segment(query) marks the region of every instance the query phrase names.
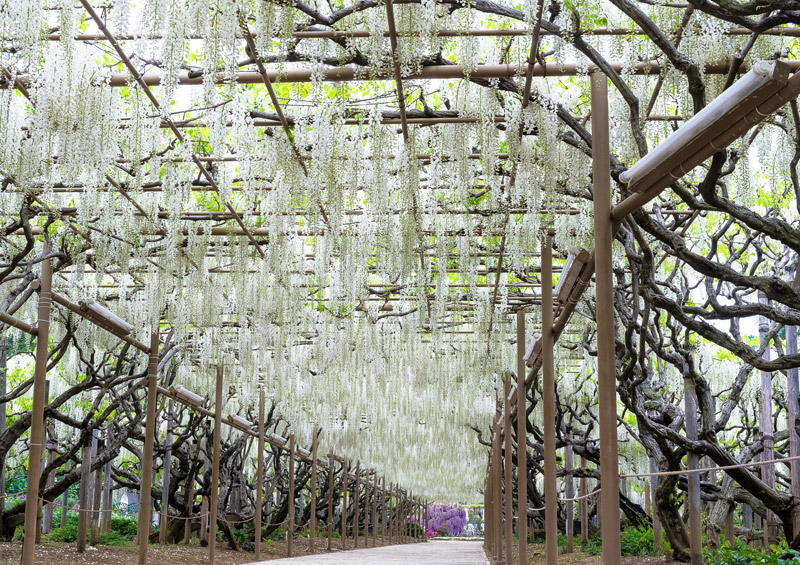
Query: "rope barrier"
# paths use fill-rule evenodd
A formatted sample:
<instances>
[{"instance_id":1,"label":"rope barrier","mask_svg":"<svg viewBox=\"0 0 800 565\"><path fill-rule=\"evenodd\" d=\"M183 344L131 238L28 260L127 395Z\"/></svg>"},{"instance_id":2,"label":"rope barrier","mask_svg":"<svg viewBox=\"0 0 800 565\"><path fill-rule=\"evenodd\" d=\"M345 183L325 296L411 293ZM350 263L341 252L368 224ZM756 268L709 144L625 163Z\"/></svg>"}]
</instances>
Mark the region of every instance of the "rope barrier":
<instances>
[{"instance_id":1,"label":"rope barrier","mask_svg":"<svg viewBox=\"0 0 800 565\"><path fill-rule=\"evenodd\" d=\"M664 476L669 476L701 473L711 471L723 471L732 470L756 466L764 466L772 464L800 460L800 456L794 456L778 459L773 459L759 462L736 464L737 465L709 467L694 469L648 473L632 474L619 474L620 478L640 478Z\"/></svg>"}]
</instances>

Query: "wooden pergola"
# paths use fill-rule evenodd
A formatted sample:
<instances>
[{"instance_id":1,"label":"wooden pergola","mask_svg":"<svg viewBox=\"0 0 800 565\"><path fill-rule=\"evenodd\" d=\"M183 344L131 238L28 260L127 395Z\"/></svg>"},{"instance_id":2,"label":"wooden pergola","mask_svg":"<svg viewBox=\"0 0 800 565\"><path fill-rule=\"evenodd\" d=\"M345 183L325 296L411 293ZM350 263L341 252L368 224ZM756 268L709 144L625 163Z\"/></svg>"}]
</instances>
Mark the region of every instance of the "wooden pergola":
<instances>
[{"instance_id":1,"label":"wooden pergola","mask_svg":"<svg viewBox=\"0 0 800 565\"><path fill-rule=\"evenodd\" d=\"M516 316L516 366L509 369L494 421L484 491L486 514L485 542L488 553L500 561L513 554L512 429L516 425L517 439L526 437L527 402L537 372L541 370L544 416L546 549L548 564L557 562L557 516L554 352L588 286L596 284L603 563L620 563L619 482L612 247L614 233L630 214L655 212L641 210L685 174L732 142L800 93L800 63L778 61L776 75L737 115L731 128L693 140L691 154L645 172L646 181L628 186L626 198L613 202L609 123L608 72L625 72L662 81L666 66L660 61L641 62L629 69L624 63L544 65L536 61L541 37L555 33L543 26L541 0L532 29L442 29L438 37L530 37L527 62L520 64L481 64L472 68L451 64L431 64L409 73L401 69L397 38L410 35L397 29L393 0L385 1L392 66L377 77L353 67L271 69L261 54L246 14L238 14L237 42L244 45L257 70L215 75L215 84L263 85L275 112L252 117L251 127L281 129L308 183L308 156L297 146L292 128L299 122L285 111L274 85L286 83L388 81L395 92L398 111L381 116L380 127L398 128L404 143L413 154L412 129L442 124L479 123L481 119L458 112L422 112L411 108L404 84L418 80L491 80L524 77L520 104L528 106L536 80L552 77L578 77L591 83L591 184L594 250L571 249L562 265L553 263L553 244L561 235L549 226L538 250L527 250L528 272L538 279L505 283L518 291L507 299L507 313ZM408 524L424 522L426 501L398 485L387 486L374 470L350 469L350 462L332 453L320 458L315 437L309 450L296 445L295 439L264 434L264 392L259 397L259 421L254 423L235 416L222 419L223 362L217 366L213 409L184 389L158 385L160 328L149 328L150 344L142 343L105 316L53 290L51 259L43 260L41 278L32 284L39 296L38 319L34 324L0 312L0 322L37 337L27 498L39 498L49 327L53 301L150 356L148 375L138 386L147 388L147 416L142 477L151 477L157 396L190 406L214 421L214 466L209 510L211 527L216 523L221 426L225 424L258 439L257 506L262 504L265 443L289 452L291 491L295 457L312 463L312 509L315 505L320 471L332 482L335 462L344 466L346 508L348 481L354 481L355 506L359 508L359 481L373 491L372 521L394 542L425 541L408 539ZM316 211L323 223L306 223L280 233L252 224L269 215L237 208L221 194L242 188L220 186L214 166L240 162L236 155L208 156L194 150L166 158L171 162L191 162L197 168L191 191L217 194L225 211L184 211L177 219L171 211L147 208L109 173L96 191L119 193L131 206L114 214L148 221L138 231L142 237L168 236L169 230L156 224L160 220L227 223L194 229L184 227L180 237L246 238L252 252L263 260L271 238L326 236L328 211L321 205ZM132 35L115 35L90 0L80 0L96 31L76 33L74 41L101 42L125 68L103 79L104 85L123 89L135 84L148 100L149 109L182 147L192 146L186 129L207 126L206 122L176 120L153 90L165 79L160 72L140 72L125 42L138 39ZM448 288L485 288L491 291L492 313L499 299L500 274L507 273L506 230L489 227L471 233L419 231L418 237L500 237L499 246L483 250L485 282L476 284L452 283ZM436 212L443 215L508 216L512 215L577 216L582 211L573 207L532 209L504 207ZM374 34L365 30L304 29L291 34L296 40L370 38ZM527 481L518 481L518 528L520 563L527 563ZM81 213L76 207L45 208L41 215L60 219L87 242L109 234L82 231L73 220ZM3 68L0 88L14 88L35 104L30 77ZM393 312L392 301L401 301L403 290L392 284L370 284L382 312ZM145 564L151 523L150 504L141 504L139 515L139 562ZM524 312L532 305L541 306L541 335L534 339L526 335ZM514 190L519 161L507 153L496 153L496 159L511 162L501 190ZM84 185L67 181L47 188L56 194L82 194ZM597 36L641 36L642 29L599 29L588 32ZM23 565L35 564L35 535L25 535ZM177 86L203 85L204 78L191 71L180 71ZM25 532L35 532L39 505L26 506ZM518 441L518 476L527 476L524 439ZM731 69L728 61L705 66L705 74L725 74ZM471 311L477 306L467 298L450 304L453 312ZM696 217L697 211L674 207L658 214ZM678 116L649 115L645 120L693 122ZM142 187L143 193L167 193L163 182ZM799 29L776 28L761 33L798 36ZM151 482L142 480L140 500L151 500ZM282 212L295 220L309 215L308 208ZM422 179L419 186L432 192L458 188L427 185ZM207 273L224 275L235 271L220 264ZM363 116L343 118L344 125L364 124ZM419 262L430 258L423 240L419 245ZM699 499L699 484L689 481L690 497ZM209 561L214 562L215 535L209 537ZM315 546L316 516L312 510L311 549ZM274 182L266 180L257 190L275 191ZM693 526L700 528L695 506L689 510ZM419 163L430 164L430 154L415 154ZM470 190L489 191L493 188L478 182ZM748 29L728 29L730 35L748 35ZM420 210L414 200L411 213L419 223ZM289 524L294 525L294 504L291 496ZM362 217L364 211L348 210L345 216ZM261 531L261 514L256 511L255 530ZM551 283L554 272L560 274L555 291ZM256 558L260 557L260 535L256 535ZM506 127L506 116L497 116L495 122ZM437 285L421 283L426 294ZM45 40L64 41L56 32ZM407 212L387 210L387 218ZM451 328L443 333L475 333ZM29 235L42 236L46 230L39 228ZM492 318L489 327L506 322ZM346 512L341 537L346 538ZM742 64L740 74L753 72ZM328 548L333 533L328 524ZM480 160L480 152L467 157ZM13 236L26 235L21 228Z\"/></svg>"}]
</instances>

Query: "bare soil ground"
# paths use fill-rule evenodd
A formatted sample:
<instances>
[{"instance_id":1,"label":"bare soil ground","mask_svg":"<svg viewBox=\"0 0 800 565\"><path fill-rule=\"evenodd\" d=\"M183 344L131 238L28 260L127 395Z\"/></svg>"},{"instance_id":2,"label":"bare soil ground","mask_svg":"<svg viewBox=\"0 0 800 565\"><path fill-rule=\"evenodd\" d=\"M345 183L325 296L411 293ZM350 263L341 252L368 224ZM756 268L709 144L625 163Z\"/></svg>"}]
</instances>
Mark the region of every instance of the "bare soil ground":
<instances>
[{"instance_id":1,"label":"bare soil ground","mask_svg":"<svg viewBox=\"0 0 800 565\"><path fill-rule=\"evenodd\" d=\"M136 565L138 561L137 545L118 546L103 546L78 554L74 543L44 542L36 548L36 565ZM200 546L196 539L188 545L175 545L161 546L153 543L148 550L148 563L163 565L206 565L208 561L208 548ZM215 562L219 565L239 565L255 561L254 553L243 551L238 552L228 549L226 544L217 543ZM16 565L20 563L22 545L20 541L9 543L0 543L0 565ZM271 560L285 558L287 554L287 545L285 541L265 543L260 560ZM294 542L294 556L308 555L308 538L300 538ZM317 541L318 552L325 551L326 540L322 538ZM334 551L341 551L341 540L334 539ZM347 549L354 549L352 537L347 544ZM359 541L359 548L364 548L364 541L362 537ZM378 539L378 546L385 545Z\"/></svg>"}]
</instances>

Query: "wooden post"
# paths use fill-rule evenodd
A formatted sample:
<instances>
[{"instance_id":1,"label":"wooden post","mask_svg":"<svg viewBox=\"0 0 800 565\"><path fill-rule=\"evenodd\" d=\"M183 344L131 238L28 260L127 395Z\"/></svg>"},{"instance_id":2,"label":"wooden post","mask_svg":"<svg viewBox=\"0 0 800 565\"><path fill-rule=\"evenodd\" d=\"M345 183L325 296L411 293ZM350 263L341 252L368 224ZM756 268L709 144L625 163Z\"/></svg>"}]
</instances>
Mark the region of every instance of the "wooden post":
<instances>
[{"instance_id":1,"label":"wooden post","mask_svg":"<svg viewBox=\"0 0 800 565\"><path fill-rule=\"evenodd\" d=\"M8 345L4 335L0 335L0 397L4 397L7 393L7 365ZM0 454L0 526L2 526L2 515L5 508L5 472L6 466L5 457ZM7 414L5 402L0 402L0 435L6 430L6 422Z\"/></svg>"},{"instance_id":2,"label":"wooden post","mask_svg":"<svg viewBox=\"0 0 800 565\"><path fill-rule=\"evenodd\" d=\"M66 527L68 511L67 509L68 503L69 489L64 491L62 497L61 522L60 527ZM65 474L70 471L71 465L71 461L67 460L65 464Z\"/></svg>"},{"instance_id":3,"label":"wooden post","mask_svg":"<svg viewBox=\"0 0 800 565\"><path fill-rule=\"evenodd\" d=\"M113 504L112 497L112 493L111 460L104 465L103 476L102 510L103 510L100 521L100 533L110 532ZM62 514L65 514L65 509L62 509Z\"/></svg>"},{"instance_id":4,"label":"wooden post","mask_svg":"<svg viewBox=\"0 0 800 565\"><path fill-rule=\"evenodd\" d=\"M167 425L167 431L165 441L165 453L163 461L162 495L161 500L161 515L159 533L159 543L163 545L167 543L168 539L169 521L169 496L171 484L171 467L172 445L172 439L174 424L174 400L170 399L168 404Z\"/></svg>"},{"instance_id":5,"label":"wooden post","mask_svg":"<svg viewBox=\"0 0 800 565\"><path fill-rule=\"evenodd\" d=\"M512 445L510 409L511 405L510 401L511 387L510 374L507 373L504 377L504 405L503 428L504 450L504 525L504 534L505 554L510 557L512 555L513 535L513 500L512 477L512 460L511 455Z\"/></svg>"},{"instance_id":6,"label":"wooden post","mask_svg":"<svg viewBox=\"0 0 800 565\"><path fill-rule=\"evenodd\" d=\"M147 382L146 419L140 494L139 506L137 540L139 545L138 556L138 565L146 565L149 536L151 529L151 493L153 468L157 389L157 376L159 353L159 340L158 327L151 334Z\"/></svg>"},{"instance_id":7,"label":"wooden post","mask_svg":"<svg viewBox=\"0 0 800 565\"><path fill-rule=\"evenodd\" d=\"M43 521L43 513L45 506L42 499L37 499L37 506L36 543L37 545L41 543L41 536L44 528ZM42 445L40 467L42 469L46 469L46 461L47 451L46 447L48 443L48 422L46 417L43 422L43 432ZM49 379L46 379L45 384L44 402L45 406L49 403ZM48 476L45 480L45 488L49 480Z\"/></svg>"},{"instance_id":8,"label":"wooden post","mask_svg":"<svg viewBox=\"0 0 800 565\"><path fill-rule=\"evenodd\" d=\"M186 509L186 515L183 544L188 544L190 541L192 526L192 520L190 519L193 513L193 506L195 498L195 488L194 490L195 477L194 473L190 470L184 486L184 497ZM192 454L196 457L199 447L199 442L194 442L192 446ZM201 534L201 540L202 536L204 519L201 512L200 526Z\"/></svg>"},{"instance_id":9,"label":"wooden post","mask_svg":"<svg viewBox=\"0 0 800 565\"><path fill-rule=\"evenodd\" d=\"M346 549L347 545L347 493L349 478L348 479L349 471L349 464L347 460L345 460L343 465L342 492L342 508L341 541L342 549Z\"/></svg>"},{"instance_id":10,"label":"wooden post","mask_svg":"<svg viewBox=\"0 0 800 565\"><path fill-rule=\"evenodd\" d=\"M208 497L202 495L201 500L200 523L200 538L201 546L204 541L208 546L208 536L209 529L208 525L209 519L209 508Z\"/></svg>"},{"instance_id":11,"label":"wooden post","mask_svg":"<svg viewBox=\"0 0 800 565\"><path fill-rule=\"evenodd\" d=\"M732 500L728 507L728 511L726 515L725 522L725 540L729 543L730 547L733 547L735 543L735 524L734 519L735 517L734 512L735 504Z\"/></svg>"},{"instance_id":12,"label":"wooden post","mask_svg":"<svg viewBox=\"0 0 800 565\"><path fill-rule=\"evenodd\" d=\"M378 480L377 473L373 473L373 501L372 524L372 529L373 547L377 547L378 514Z\"/></svg>"},{"instance_id":13,"label":"wooden post","mask_svg":"<svg viewBox=\"0 0 800 565\"><path fill-rule=\"evenodd\" d=\"M390 485L389 500L390 533L390 539L392 543L397 543L398 528L397 527L397 519L399 514L397 510L397 485Z\"/></svg>"},{"instance_id":14,"label":"wooden post","mask_svg":"<svg viewBox=\"0 0 800 565\"><path fill-rule=\"evenodd\" d=\"M219 471L220 459L221 425L223 402L223 366L221 362L217 365L214 417L212 476L210 497L208 545L209 551L209 564L214 565L215 561L216 539L216 531L218 507Z\"/></svg>"},{"instance_id":15,"label":"wooden post","mask_svg":"<svg viewBox=\"0 0 800 565\"><path fill-rule=\"evenodd\" d=\"M798 367L787 369L787 396L788 418L787 427L789 434L790 457L797 457L800 453L800 437L797 433L796 428L797 419L800 412L799 400L800 394L800 381ZM791 460L790 465L791 474L790 491L793 498L794 530L794 536L800 535L800 460ZM797 326L790 326L786 325L786 349L787 355L796 355L798 351L798 335Z\"/></svg>"},{"instance_id":16,"label":"wooden post","mask_svg":"<svg viewBox=\"0 0 800 565\"><path fill-rule=\"evenodd\" d=\"M663 551L662 539L662 531L656 503L656 493L658 486L658 476L652 476L650 479L652 503L652 516L654 543L654 551L656 555L661 555ZM658 472L658 466L655 458L650 458L650 472L654 473Z\"/></svg>"},{"instance_id":17,"label":"wooden post","mask_svg":"<svg viewBox=\"0 0 800 565\"><path fill-rule=\"evenodd\" d=\"M774 440L772 378L772 373L768 371L760 371L761 385L761 409L760 426L763 436L762 462L771 462L774 458ZM774 512L768 509L764 521L764 535L763 548L769 548L772 541L777 535L777 527L780 522ZM768 362L771 358L770 347L766 340L770 327L769 321L766 317L759 315L759 327L760 345L765 347L762 359ZM769 463L762 466L762 481L770 488L774 489L776 478L774 463ZM758 299L760 304L769 306L769 302L764 292L758 291Z\"/></svg>"},{"instance_id":18,"label":"wooden post","mask_svg":"<svg viewBox=\"0 0 800 565\"><path fill-rule=\"evenodd\" d=\"M556 401L554 366L554 342L552 328L553 324L552 243L555 232L551 227L545 238L541 257L542 305L541 311L542 317L542 384L544 412L544 475L545 487L544 491L545 503L545 561L547 565L556 565L558 558L558 514L556 476L557 472L556 453L556 420L555 399Z\"/></svg>"},{"instance_id":19,"label":"wooden post","mask_svg":"<svg viewBox=\"0 0 800 565\"><path fill-rule=\"evenodd\" d=\"M316 522L317 502L317 454L318 434L315 428L312 439L312 466L311 485L311 502L310 500L311 509L309 539L309 550L311 554L316 554L316 536L317 526Z\"/></svg>"},{"instance_id":20,"label":"wooden post","mask_svg":"<svg viewBox=\"0 0 800 565\"><path fill-rule=\"evenodd\" d=\"M687 475L688 481L688 491L685 501L689 519L690 559L691 565L702 565L702 536L700 476L698 473L691 473ZM694 381L690 378L684 378L685 402L685 426L687 439L691 441L697 441L697 401ZM688 451L687 456L687 471L699 468L699 456L694 452Z\"/></svg>"},{"instance_id":21,"label":"wooden post","mask_svg":"<svg viewBox=\"0 0 800 565\"><path fill-rule=\"evenodd\" d=\"M99 538L102 497L102 477L103 467L99 467L94 473L93 500L93 510L91 518L90 545L94 547L98 544ZM98 439L95 430L93 441L93 459L95 459L103 448L105 443L102 440Z\"/></svg>"},{"instance_id":22,"label":"wooden post","mask_svg":"<svg viewBox=\"0 0 800 565\"><path fill-rule=\"evenodd\" d=\"M596 275L596 313L597 325L598 417L599 423L602 520L601 524L602 546L602 561L604 565L619 565L621 561L618 451L617 440L617 412L614 304L613 291L613 276L610 167L607 78L603 73L595 71L591 76L592 165ZM543 346L543 354L551 349Z\"/></svg>"},{"instance_id":23,"label":"wooden post","mask_svg":"<svg viewBox=\"0 0 800 565\"><path fill-rule=\"evenodd\" d=\"M518 462L517 466L518 516L518 565L527 565L527 430L527 403L525 379L526 375L526 368L524 358L526 347L525 324L525 315L524 310L520 309L516 312L517 351L517 394L516 398L517 412L517 436L518 446L517 450Z\"/></svg>"},{"instance_id":24,"label":"wooden post","mask_svg":"<svg viewBox=\"0 0 800 565\"><path fill-rule=\"evenodd\" d=\"M386 545L386 543L388 512L388 503L385 480L385 476L382 476L381 481L381 498L380 515L381 531L382 545Z\"/></svg>"},{"instance_id":25,"label":"wooden post","mask_svg":"<svg viewBox=\"0 0 800 565\"><path fill-rule=\"evenodd\" d=\"M39 284L39 295L36 345L31 426L30 435L28 471L24 526L23 548L22 565L33 565L35 548L42 452L43 448L45 395L51 303L52 269L51 258L41 261L41 278ZM49 248L45 246L44 253L49 253Z\"/></svg>"},{"instance_id":26,"label":"wooden post","mask_svg":"<svg viewBox=\"0 0 800 565\"><path fill-rule=\"evenodd\" d=\"M51 503L47 503L43 509L43 524L42 533L47 534L51 533L53 524L54 505ZM48 447L47 452L47 460L48 464L54 460L58 455L56 447L57 447L55 439L55 431L52 425L50 427L50 438L47 443ZM46 489L55 485L55 472L52 471L47 474Z\"/></svg>"},{"instance_id":27,"label":"wooden post","mask_svg":"<svg viewBox=\"0 0 800 565\"><path fill-rule=\"evenodd\" d=\"M568 426L566 434L567 443L564 449L565 489L565 497L569 500L565 503L566 515L566 544L565 553L572 553L574 549L574 502L568 499L574 498L573 463L573 450L571 430Z\"/></svg>"},{"instance_id":28,"label":"wooden post","mask_svg":"<svg viewBox=\"0 0 800 565\"><path fill-rule=\"evenodd\" d=\"M403 488L400 492L400 511L401 509L400 518L400 527L401 543L408 543L408 540L408 494Z\"/></svg>"},{"instance_id":29,"label":"wooden post","mask_svg":"<svg viewBox=\"0 0 800 565\"><path fill-rule=\"evenodd\" d=\"M427 533L429 530L429 503L427 499L426 499L424 503L424 509L423 507L424 517L424 527L426 534L425 541L428 542Z\"/></svg>"},{"instance_id":30,"label":"wooden post","mask_svg":"<svg viewBox=\"0 0 800 565\"><path fill-rule=\"evenodd\" d=\"M579 509L581 525L581 540L582 544L588 542L589 522L588 480L584 474L580 480L580 487L579 485L581 499L579 502ZM581 469L585 472L587 469L587 462L585 458L581 456Z\"/></svg>"},{"instance_id":31,"label":"wooden post","mask_svg":"<svg viewBox=\"0 0 800 565\"><path fill-rule=\"evenodd\" d=\"M288 557L293 557L293 544L295 525L295 436L292 432L289 439L289 471L288 516L287 543Z\"/></svg>"},{"instance_id":32,"label":"wooden post","mask_svg":"<svg viewBox=\"0 0 800 565\"><path fill-rule=\"evenodd\" d=\"M82 450L81 476L80 483L80 499L78 519L77 552L82 554L86 549L87 535L90 513L92 496L91 495L91 480L92 450L91 446L92 442L92 435L87 433Z\"/></svg>"},{"instance_id":33,"label":"wooden post","mask_svg":"<svg viewBox=\"0 0 800 565\"><path fill-rule=\"evenodd\" d=\"M258 432L256 497L254 523L254 543L255 557L256 561L261 560L261 552L262 538L261 534L262 526L263 499L264 461L265 439L264 435L265 419L265 396L263 388L260 388L259 393Z\"/></svg>"},{"instance_id":34,"label":"wooden post","mask_svg":"<svg viewBox=\"0 0 800 565\"><path fill-rule=\"evenodd\" d=\"M487 463L487 470L484 483L483 495L484 499L484 512L483 516L484 520L484 529L483 544L485 553L490 559L493 555L491 544L492 537L489 532L489 519L491 512L490 490L491 462Z\"/></svg>"},{"instance_id":35,"label":"wooden post","mask_svg":"<svg viewBox=\"0 0 800 565\"><path fill-rule=\"evenodd\" d=\"M494 445L493 478L492 476L493 488L493 526L492 526L494 537L493 543L495 551L495 555L498 561L503 561L504 550L502 537L503 533L502 522L502 494L501 490L502 472L502 459L500 445L500 430L498 424L497 431L494 436Z\"/></svg>"},{"instance_id":36,"label":"wooden post","mask_svg":"<svg viewBox=\"0 0 800 565\"><path fill-rule=\"evenodd\" d=\"M328 496L327 541L327 551L330 552L333 550L332 543L332 539L334 520L333 489L334 491L334 464L333 453L329 452L328 457Z\"/></svg>"},{"instance_id":37,"label":"wooden post","mask_svg":"<svg viewBox=\"0 0 800 565\"><path fill-rule=\"evenodd\" d=\"M359 527L359 517L360 481L360 460L356 466L353 497L354 519L354 548L358 549Z\"/></svg>"}]
</instances>

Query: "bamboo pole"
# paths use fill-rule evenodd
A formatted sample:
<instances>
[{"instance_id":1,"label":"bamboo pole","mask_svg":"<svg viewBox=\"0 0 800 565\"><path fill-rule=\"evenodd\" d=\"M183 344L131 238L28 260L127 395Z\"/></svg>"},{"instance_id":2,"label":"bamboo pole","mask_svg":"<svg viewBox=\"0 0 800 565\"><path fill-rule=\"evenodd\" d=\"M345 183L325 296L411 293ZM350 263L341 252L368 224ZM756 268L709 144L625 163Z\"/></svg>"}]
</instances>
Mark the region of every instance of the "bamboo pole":
<instances>
[{"instance_id":1,"label":"bamboo pole","mask_svg":"<svg viewBox=\"0 0 800 565\"><path fill-rule=\"evenodd\" d=\"M485 29L479 28L469 29L442 29L435 32L437 37L455 38L460 37L521 37L530 35L530 30L521 28ZM374 37L376 33L367 30L349 29L347 30L310 30L296 31L291 34L292 39L353 39ZM590 36L618 36L627 37L648 35L645 31L639 28L624 28L602 28L581 30L581 35ZM758 33L765 35L793 37L800 35L800 29L777 26ZM74 41L89 41L93 42L104 41L105 38L95 33L78 33L73 36ZM722 34L728 36L751 35L753 30L741 27L722 30ZM416 30L403 30L397 32L397 37L418 37L424 33ZM114 37L119 41L141 40L142 36L134 34L119 34ZM48 41L62 41L62 35L57 32L46 35ZM185 34L184 39L207 39L203 34ZM163 34L147 34L146 40L164 40ZM681 29L679 27L663 31L670 37ZM543 36L558 35L554 32L543 30L539 33ZM3 40L17 40L20 38L2 37ZM389 31L384 31L382 37L389 37ZM257 37L258 33L252 33L253 37ZM242 38L236 34L237 39Z\"/></svg>"},{"instance_id":2,"label":"bamboo pole","mask_svg":"<svg viewBox=\"0 0 800 565\"><path fill-rule=\"evenodd\" d=\"M221 362L217 366L216 377L215 400L214 423L211 491L210 496L208 546L209 564L214 565L215 561L216 541L216 531L218 508L219 473L220 457L221 427L222 419L223 385L223 366Z\"/></svg>"},{"instance_id":3,"label":"bamboo pole","mask_svg":"<svg viewBox=\"0 0 800 565\"><path fill-rule=\"evenodd\" d=\"M434 79L464 79L468 73L471 78L485 79L498 78L512 78L526 74L528 63L516 64L482 64L472 67L460 65L427 65L417 72L406 75L402 78L407 81ZM393 80L392 72L384 71L376 75L372 73L362 73L351 67L326 68L321 75L312 68L300 69L267 70L267 77L271 83L307 83L317 79L326 82L345 82L369 80ZM566 63L558 65L534 65L532 77L563 77L599 73L600 69L594 64L584 65ZM646 75L657 79L667 68L658 61L637 62L634 66L623 63L609 62L607 66L615 71L636 75ZM261 73L255 71L238 71L232 79L238 84L263 84ZM132 77L129 73L115 73L102 83L112 87L128 87ZM731 67L728 61L706 63L704 74L726 74ZM150 87L160 85L162 77L160 72L152 71L140 76L139 85ZM203 76L190 77L188 72L180 72L177 78L177 85L201 85L205 81ZM230 83L230 77L224 73L216 73L213 80L217 83ZM19 76L14 88L30 86L29 76ZM790 69L794 72L798 67L798 61L789 61ZM740 74L749 71L747 65L741 65ZM0 84L0 88L10 87L7 81Z\"/></svg>"},{"instance_id":4,"label":"bamboo pole","mask_svg":"<svg viewBox=\"0 0 800 565\"><path fill-rule=\"evenodd\" d=\"M312 471L310 492L311 490L311 499L310 503L311 507L309 538L309 550L311 554L316 554L316 543L317 521L316 515L317 509L317 458L318 436L318 431L314 429L314 434L312 438L312 456L311 469Z\"/></svg>"},{"instance_id":5,"label":"bamboo pole","mask_svg":"<svg viewBox=\"0 0 800 565\"><path fill-rule=\"evenodd\" d=\"M512 460L511 453L512 449L511 424L511 404L510 400L511 390L511 385L510 374L507 373L504 379L504 418L503 427L504 449L504 514L505 518L504 527L504 533L505 553L509 559L512 554L513 538L513 499L512 476Z\"/></svg>"},{"instance_id":6,"label":"bamboo pole","mask_svg":"<svg viewBox=\"0 0 800 565\"><path fill-rule=\"evenodd\" d=\"M517 453L518 461L517 465L518 517L517 529L518 533L518 565L527 565L527 476L527 404L525 380L526 371L524 357L526 346L525 323L525 311L520 309L516 311L517 359L517 388L516 392L517 420Z\"/></svg>"},{"instance_id":7,"label":"bamboo pole","mask_svg":"<svg viewBox=\"0 0 800 565\"><path fill-rule=\"evenodd\" d=\"M254 523L254 531L255 541L254 545L255 553L255 558L257 561L261 559L261 552L262 538L261 534L262 526L264 466L264 457L265 441L264 437L265 417L265 396L263 388L259 388L258 432L256 497Z\"/></svg>"},{"instance_id":8,"label":"bamboo pole","mask_svg":"<svg viewBox=\"0 0 800 565\"><path fill-rule=\"evenodd\" d=\"M151 335L148 361L146 415L144 447L141 481L138 520L138 565L146 565L149 536L151 529L151 495L153 468L156 409L157 395L157 381L159 336L157 326Z\"/></svg>"},{"instance_id":9,"label":"bamboo pole","mask_svg":"<svg viewBox=\"0 0 800 565\"><path fill-rule=\"evenodd\" d=\"M41 466L41 459L43 449L45 394L47 371L49 330L52 294L52 260L48 258L41 262L41 275L40 279L34 377L30 439L24 527L23 548L22 565L33 565L35 561L35 548ZM45 247L45 253L49 253L49 248Z\"/></svg>"},{"instance_id":10,"label":"bamboo pole","mask_svg":"<svg viewBox=\"0 0 800 565\"><path fill-rule=\"evenodd\" d=\"M541 334L543 363L542 368L543 379L544 431L545 529L545 560L548 565L556 565L558 558L558 514L556 476L557 472L556 455L556 416L555 403L556 399L554 365L553 307L543 306L541 310L542 322ZM542 295L544 304L552 304L552 244L555 231L550 227L545 238L542 256Z\"/></svg>"},{"instance_id":11,"label":"bamboo pole","mask_svg":"<svg viewBox=\"0 0 800 565\"><path fill-rule=\"evenodd\" d=\"M289 473L288 512L287 545L288 558L293 556L293 547L295 524L295 436L292 432L289 439Z\"/></svg>"},{"instance_id":12,"label":"bamboo pole","mask_svg":"<svg viewBox=\"0 0 800 565\"><path fill-rule=\"evenodd\" d=\"M619 565L621 561L620 537L619 482L617 434L615 342L612 259L612 241L611 202L607 77L601 71L591 74L592 167L595 240L598 371L598 406L600 441L601 504L602 558L604 565Z\"/></svg>"}]
</instances>

